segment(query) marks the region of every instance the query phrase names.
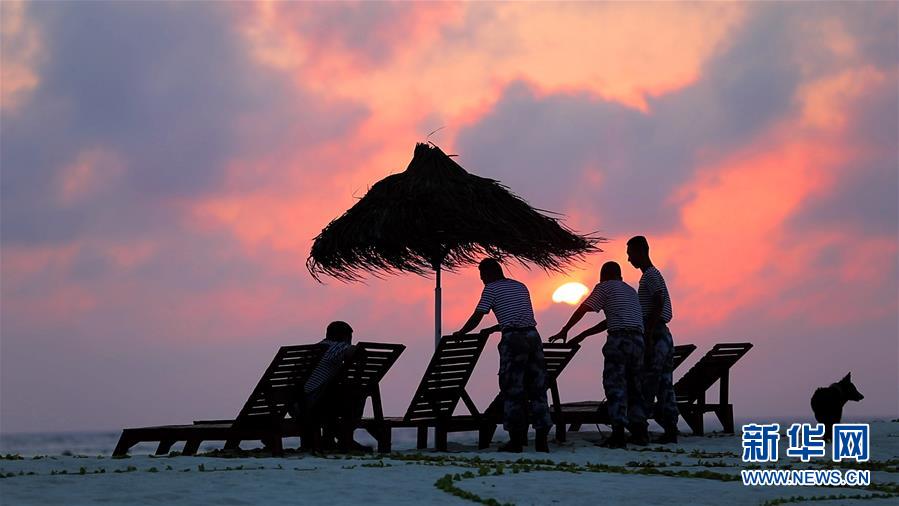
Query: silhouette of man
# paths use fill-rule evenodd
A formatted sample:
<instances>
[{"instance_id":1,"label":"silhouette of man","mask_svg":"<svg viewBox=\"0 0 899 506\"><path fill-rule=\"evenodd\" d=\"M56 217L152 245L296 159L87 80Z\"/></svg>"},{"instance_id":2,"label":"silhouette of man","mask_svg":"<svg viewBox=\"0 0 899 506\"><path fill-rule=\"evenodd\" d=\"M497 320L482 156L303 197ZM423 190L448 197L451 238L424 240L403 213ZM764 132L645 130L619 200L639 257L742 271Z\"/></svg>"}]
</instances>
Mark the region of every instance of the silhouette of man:
<instances>
[{"instance_id":1,"label":"silhouette of man","mask_svg":"<svg viewBox=\"0 0 899 506\"><path fill-rule=\"evenodd\" d=\"M536 432L535 449L540 452L549 452L547 438L551 423L546 395L545 375L546 371L541 337L537 331L529 292L525 285L515 280L506 278L498 261L488 257L479 264L480 277L485 286L476 309L456 335L463 335L476 328L486 314L492 310L499 324L481 331L488 334L500 329L502 336L498 347L500 356L499 385L503 403L503 423L510 436L509 442L500 447L500 451L520 453L527 442L528 412Z\"/></svg>"},{"instance_id":2,"label":"silhouette of man","mask_svg":"<svg viewBox=\"0 0 899 506\"><path fill-rule=\"evenodd\" d=\"M355 442L352 438L352 433L361 418L364 407L364 399L350 387L334 384L345 363L351 360L356 352L356 348L351 344L353 329L345 321L334 321L327 326L325 339L318 343L322 352L321 358L303 386L301 399L295 411L303 426L303 448L309 450L333 450L335 446L335 436L338 440L337 447L342 451L366 451L371 449Z\"/></svg>"},{"instance_id":3,"label":"silhouette of man","mask_svg":"<svg viewBox=\"0 0 899 506\"><path fill-rule=\"evenodd\" d=\"M672 336L667 325L672 320L672 308L668 290L663 276L650 260L648 240L643 236L634 236L627 243L628 262L642 271L638 292L644 322L646 345L643 391L648 413L654 416L664 430L664 435L656 442L664 444L677 442L678 431L677 427L679 415L672 381L674 345Z\"/></svg>"},{"instance_id":4,"label":"silhouette of man","mask_svg":"<svg viewBox=\"0 0 899 506\"><path fill-rule=\"evenodd\" d=\"M599 445L613 448L626 448L625 426L630 429L633 444L645 445L648 439L646 418L642 394L642 373L644 353L643 324L637 292L622 280L620 265L615 262L606 262L600 270L600 281L559 332L550 338L550 342L567 339L567 333L590 311L604 311L607 319L575 336L570 342L578 344L589 336L608 330L607 340L602 350L604 358L603 385L608 402L608 410L613 430L612 435Z\"/></svg>"}]
</instances>

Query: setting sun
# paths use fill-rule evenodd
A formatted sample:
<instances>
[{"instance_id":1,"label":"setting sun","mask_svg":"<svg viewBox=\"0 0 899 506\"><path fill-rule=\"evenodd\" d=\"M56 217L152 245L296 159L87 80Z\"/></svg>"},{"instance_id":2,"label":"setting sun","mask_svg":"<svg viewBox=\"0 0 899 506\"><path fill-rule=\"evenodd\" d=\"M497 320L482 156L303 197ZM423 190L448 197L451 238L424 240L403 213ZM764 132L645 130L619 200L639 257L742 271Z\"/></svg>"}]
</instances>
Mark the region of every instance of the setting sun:
<instances>
[{"instance_id":1,"label":"setting sun","mask_svg":"<svg viewBox=\"0 0 899 506\"><path fill-rule=\"evenodd\" d=\"M554 292L552 296L553 301L557 303L562 302L572 305L578 304L581 300L590 290L583 284L576 282L569 282L558 287Z\"/></svg>"}]
</instances>

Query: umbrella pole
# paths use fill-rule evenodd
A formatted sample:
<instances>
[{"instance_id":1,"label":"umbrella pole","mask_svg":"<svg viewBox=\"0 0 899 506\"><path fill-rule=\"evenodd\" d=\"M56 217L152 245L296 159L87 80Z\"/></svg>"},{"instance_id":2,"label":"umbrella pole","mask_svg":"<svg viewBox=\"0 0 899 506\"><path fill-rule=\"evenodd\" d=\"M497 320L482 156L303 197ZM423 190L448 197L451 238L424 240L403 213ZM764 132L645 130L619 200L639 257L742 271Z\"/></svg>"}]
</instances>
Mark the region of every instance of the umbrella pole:
<instances>
[{"instance_id":1,"label":"umbrella pole","mask_svg":"<svg viewBox=\"0 0 899 506\"><path fill-rule=\"evenodd\" d=\"M435 268L436 274L435 303L435 349L438 347L441 336L441 273L440 264L437 264Z\"/></svg>"}]
</instances>

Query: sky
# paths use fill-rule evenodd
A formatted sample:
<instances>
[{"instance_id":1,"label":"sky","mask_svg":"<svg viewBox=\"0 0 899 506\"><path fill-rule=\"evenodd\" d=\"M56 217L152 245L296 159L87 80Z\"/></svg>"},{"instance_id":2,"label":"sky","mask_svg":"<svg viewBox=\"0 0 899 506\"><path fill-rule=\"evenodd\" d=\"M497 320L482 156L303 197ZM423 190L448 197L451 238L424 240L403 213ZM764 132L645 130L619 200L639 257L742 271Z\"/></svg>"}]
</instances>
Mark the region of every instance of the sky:
<instances>
[{"instance_id":1,"label":"sky","mask_svg":"<svg viewBox=\"0 0 899 506\"><path fill-rule=\"evenodd\" d=\"M675 379L716 343L750 341L755 346L731 372L731 397L738 420L809 419L812 391L849 373L866 399L846 406L847 419L899 417L899 4L894 2L682 3L356 3L257 2L26 3L3 1L0 72L0 432L105 430L235 416L279 346L319 341L330 320L349 321L358 340L404 343L408 349L381 383L386 414L403 415L433 350L433 277L398 275L356 283L313 279L304 266L314 237L383 177L406 169L416 142L433 141L470 172L499 180L536 207L561 213L568 227L609 237L600 252L560 273L509 263L507 274L528 284L542 336L555 335L575 307L551 301L554 289L568 281L594 286L603 261L621 262L625 281L636 286L640 273L626 263L625 242L644 234L672 295L674 341L699 346ZM590 338L559 380L563 401L602 399L602 335ZM472 311L482 288L475 266L443 275L444 330L457 330ZM497 392L496 334L479 362L468 391L484 407ZM601 318L591 313L575 331Z\"/></svg>"}]
</instances>

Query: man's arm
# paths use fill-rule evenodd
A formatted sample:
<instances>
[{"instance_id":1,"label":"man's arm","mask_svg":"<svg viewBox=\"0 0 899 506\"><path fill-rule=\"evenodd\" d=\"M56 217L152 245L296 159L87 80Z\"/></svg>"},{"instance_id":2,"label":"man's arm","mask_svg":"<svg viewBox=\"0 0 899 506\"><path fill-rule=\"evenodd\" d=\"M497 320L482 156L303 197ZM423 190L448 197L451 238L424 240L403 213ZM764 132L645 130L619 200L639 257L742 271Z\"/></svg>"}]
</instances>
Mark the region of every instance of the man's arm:
<instances>
[{"instance_id":1,"label":"man's arm","mask_svg":"<svg viewBox=\"0 0 899 506\"><path fill-rule=\"evenodd\" d=\"M502 326L499 324L493 325L495 326L485 328L480 331L483 334L489 335L502 329Z\"/></svg>"},{"instance_id":2,"label":"man's arm","mask_svg":"<svg viewBox=\"0 0 899 506\"><path fill-rule=\"evenodd\" d=\"M587 312L592 310L584 304L581 304L575 312L571 316L569 320L557 334L550 337L548 342L553 342L557 340L562 340L564 343L567 339L567 334L570 329L580 321Z\"/></svg>"},{"instance_id":3,"label":"man's arm","mask_svg":"<svg viewBox=\"0 0 899 506\"><path fill-rule=\"evenodd\" d=\"M607 320L603 320L603 321L596 325L588 329L583 331L573 338L571 339L570 344L578 344L584 340L588 337L602 332L607 330L608 326Z\"/></svg>"},{"instance_id":4,"label":"man's arm","mask_svg":"<svg viewBox=\"0 0 899 506\"><path fill-rule=\"evenodd\" d=\"M486 313L475 310L470 317L466 322L461 329L454 333L454 335L463 335L468 333L478 326Z\"/></svg>"},{"instance_id":5,"label":"man's arm","mask_svg":"<svg viewBox=\"0 0 899 506\"><path fill-rule=\"evenodd\" d=\"M660 290L653 295L651 309L646 322L646 327L644 330L644 337L645 351L648 358L655 346L655 329L661 319L664 302L662 291Z\"/></svg>"}]
</instances>

